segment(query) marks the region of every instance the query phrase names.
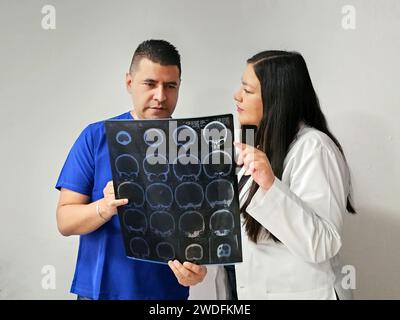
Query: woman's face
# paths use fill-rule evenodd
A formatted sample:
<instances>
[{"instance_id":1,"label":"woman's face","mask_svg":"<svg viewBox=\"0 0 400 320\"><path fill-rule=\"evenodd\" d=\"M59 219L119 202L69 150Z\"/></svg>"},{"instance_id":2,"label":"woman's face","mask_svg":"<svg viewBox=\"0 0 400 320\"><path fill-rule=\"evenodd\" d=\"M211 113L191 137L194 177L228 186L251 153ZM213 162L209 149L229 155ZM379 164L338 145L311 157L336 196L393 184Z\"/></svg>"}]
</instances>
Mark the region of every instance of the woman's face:
<instances>
[{"instance_id":1,"label":"woman's face","mask_svg":"<svg viewBox=\"0 0 400 320\"><path fill-rule=\"evenodd\" d=\"M242 77L242 84L239 90L234 94L234 98L236 105L239 117L239 121L241 125L254 125L259 126L262 119L263 113L263 105L261 91L261 86L259 81L256 75L252 64L247 64Z\"/></svg>"}]
</instances>

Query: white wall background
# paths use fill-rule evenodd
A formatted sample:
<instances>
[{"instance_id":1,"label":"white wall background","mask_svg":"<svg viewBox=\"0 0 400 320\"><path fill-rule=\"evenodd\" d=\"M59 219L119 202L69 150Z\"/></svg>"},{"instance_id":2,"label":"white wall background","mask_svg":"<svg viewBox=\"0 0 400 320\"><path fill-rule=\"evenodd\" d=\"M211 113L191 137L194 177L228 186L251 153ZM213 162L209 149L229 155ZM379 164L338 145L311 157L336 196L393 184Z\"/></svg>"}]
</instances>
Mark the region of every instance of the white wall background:
<instances>
[{"instance_id":1,"label":"white wall background","mask_svg":"<svg viewBox=\"0 0 400 320\"><path fill-rule=\"evenodd\" d=\"M26 0L22 1L0 0L0 176L1 214L0 231L0 299L75 299L69 292L77 251L77 237L63 238L57 231L54 213L59 194L54 188L61 167L72 144L82 129L89 123L119 114L130 109L130 100L124 89L124 76L135 48L143 40L150 38L164 38L176 45L182 54L183 84L175 117L199 116L220 113L235 113L232 95L239 85L246 58L261 50L270 49L297 50L303 54L308 64L313 82L331 127L343 146L352 170L355 201L359 214L347 218L343 254L345 262L356 267L356 299L400 299L400 214L399 185L400 117L399 105L400 43L400 1L396 0L244 0L162 1ZM45 30L41 28L42 6L52 4L56 10L56 30ZM342 27L343 5L352 5L356 10L356 29L347 31ZM54 266L56 273L56 289L42 289L42 268L46 265ZM210 297L210 283L207 282L193 292L194 297Z\"/></svg>"}]
</instances>

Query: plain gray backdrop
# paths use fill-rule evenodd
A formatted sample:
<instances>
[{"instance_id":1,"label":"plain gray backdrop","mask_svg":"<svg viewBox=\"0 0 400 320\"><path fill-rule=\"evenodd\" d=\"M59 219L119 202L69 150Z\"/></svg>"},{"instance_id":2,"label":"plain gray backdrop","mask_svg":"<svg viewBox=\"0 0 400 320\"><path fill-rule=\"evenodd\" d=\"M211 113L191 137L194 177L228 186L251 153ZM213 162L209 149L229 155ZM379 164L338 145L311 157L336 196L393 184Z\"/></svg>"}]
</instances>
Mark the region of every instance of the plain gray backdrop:
<instances>
[{"instance_id":1,"label":"plain gray backdrop","mask_svg":"<svg viewBox=\"0 0 400 320\"><path fill-rule=\"evenodd\" d=\"M55 216L58 193L54 188L59 172L74 141L87 124L131 110L130 99L124 87L124 78L134 50L141 41L151 38L166 39L178 47L182 56L183 80L175 117L203 116L219 113L232 113L236 116L232 95L239 86L246 59L260 50L281 49L300 51L305 58L323 110L333 132L341 142L351 168L357 214L346 219L342 256L345 263L355 267L356 273L355 299L400 299L400 260L399 139L400 1L396 0L366 0L350 1L328 0L280 0L200 1L178 0L160 1L28 0L12 1L0 0L0 88L1 194L0 253L0 299L74 299L69 290L74 270L79 237L62 237L57 230ZM56 30L42 29L43 5L52 4L56 10ZM346 15L341 10L346 4L355 7L356 29L343 29L342 20ZM206 282L192 291L192 298L210 297L213 284L206 278ZM48 265L56 272L56 287L47 289L42 287Z\"/></svg>"}]
</instances>

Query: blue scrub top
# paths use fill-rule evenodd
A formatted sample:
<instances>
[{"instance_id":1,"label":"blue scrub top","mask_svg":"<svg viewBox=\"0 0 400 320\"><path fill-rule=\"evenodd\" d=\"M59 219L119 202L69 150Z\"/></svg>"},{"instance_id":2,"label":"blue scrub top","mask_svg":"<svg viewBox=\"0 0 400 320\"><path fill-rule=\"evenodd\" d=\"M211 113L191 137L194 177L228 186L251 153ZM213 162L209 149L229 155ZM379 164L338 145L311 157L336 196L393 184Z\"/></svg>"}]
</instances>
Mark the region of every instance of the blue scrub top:
<instances>
[{"instance_id":1,"label":"blue scrub top","mask_svg":"<svg viewBox=\"0 0 400 320\"><path fill-rule=\"evenodd\" d=\"M180 285L172 271L167 265L135 260L126 257L118 216L114 215L111 220L96 230L88 234L80 236L79 249L74 277L71 288L71 292L76 294L94 299L187 299L189 294L189 288ZM89 196L91 203L103 197L103 190L108 181L112 180L112 176L106 139L104 120L88 125L80 135L71 149L63 167L56 185L57 190L64 188ZM129 111L112 119L133 119Z\"/></svg>"}]
</instances>

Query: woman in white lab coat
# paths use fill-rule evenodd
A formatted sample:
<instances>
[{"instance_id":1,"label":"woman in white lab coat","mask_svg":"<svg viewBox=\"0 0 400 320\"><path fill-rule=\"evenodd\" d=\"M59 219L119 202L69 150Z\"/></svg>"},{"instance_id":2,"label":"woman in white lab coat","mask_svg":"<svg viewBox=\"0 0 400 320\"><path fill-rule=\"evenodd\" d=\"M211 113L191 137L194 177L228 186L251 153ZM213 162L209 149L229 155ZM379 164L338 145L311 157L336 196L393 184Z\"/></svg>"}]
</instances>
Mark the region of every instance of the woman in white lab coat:
<instances>
[{"instance_id":1,"label":"woman in white lab coat","mask_svg":"<svg viewBox=\"0 0 400 320\"><path fill-rule=\"evenodd\" d=\"M350 175L342 149L338 141L329 130L315 92L303 57L298 53L278 51L264 51L248 59L243 75L241 88L234 96L241 125L257 125L255 147L237 142L238 163L244 165L238 176L242 186L239 196L241 209L243 262L236 265L236 283L238 299L351 299L351 292L342 282L343 274L339 254L341 248L344 214L355 211L350 202Z\"/></svg>"}]
</instances>

